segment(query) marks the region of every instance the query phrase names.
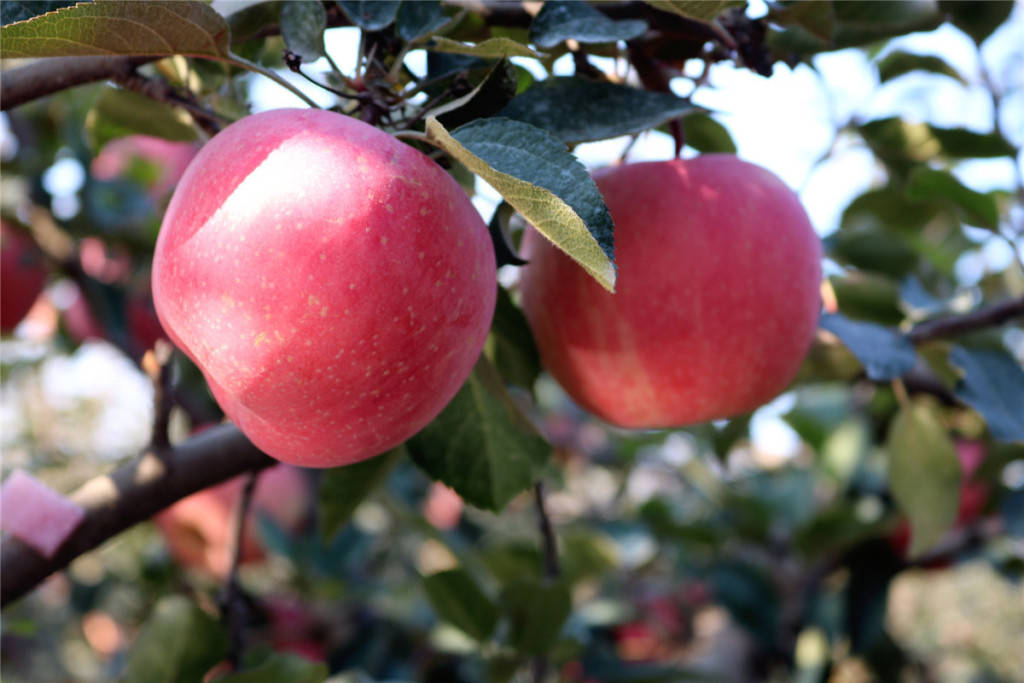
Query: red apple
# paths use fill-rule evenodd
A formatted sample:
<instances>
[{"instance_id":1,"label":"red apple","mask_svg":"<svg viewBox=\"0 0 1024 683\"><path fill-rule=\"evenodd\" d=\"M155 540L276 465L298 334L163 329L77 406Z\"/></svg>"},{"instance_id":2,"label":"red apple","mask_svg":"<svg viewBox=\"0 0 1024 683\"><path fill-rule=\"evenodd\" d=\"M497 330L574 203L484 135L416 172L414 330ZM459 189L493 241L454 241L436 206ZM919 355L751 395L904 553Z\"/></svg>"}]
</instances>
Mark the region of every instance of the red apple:
<instances>
[{"instance_id":1,"label":"red apple","mask_svg":"<svg viewBox=\"0 0 1024 683\"><path fill-rule=\"evenodd\" d=\"M142 162L152 167L153 177L146 179L145 185L151 198L157 202L162 201L178 182L190 162L198 151L197 145L189 142L174 142L146 135L131 135L109 141L93 160L90 169L94 177L101 180L112 180L130 173L133 164Z\"/></svg>"},{"instance_id":2,"label":"red apple","mask_svg":"<svg viewBox=\"0 0 1024 683\"><path fill-rule=\"evenodd\" d=\"M344 465L377 455L408 439L435 417L460 388L478 358L490 324L496 293L495 260L487 229L458 183L426 156L385 133L352 118L320 110L276 110L245 117L212 138L189 167L171 201L158 238L153 267L153 294L159 318L172 341L197 363L224 411L259 448L282 461L313 468Z\"/></svg>"},{"instance_id":3,"label":"red apple","mask_svg":"<svg viewBox=\"0 0 1024 683\"><path fill-rule=\"evenodd\" d=\"M201 569L217 577L226 576L231 564L232 520L246 479L240 476L182 499L154 517L173 557L183 566ZM259 561L264 555L258 532L259 515L267 515L278 525L287 530L296 530L303 520L309 495L308 484L300 470L284 465L279 465L261 472L254 491L243 537L240 561L244 563Z\"/></svg>"},{"instance_id":4,"label":"red apple","mask_svg":"<svg viewBox=\"0 0 1024 683\"><path fill-rule=\"evenodd\" d=\"M26 315L41 292L45 283L46 275L42 254L28 236L3 221L0 225L0 333L9 334Z\"/></svg>"},{"instance_id":5,"label":"red apple","mask_svg":"<svg viewBox=\"0 0 1024 683\"><path fill-rule=\"evenodd\" d=\"M522 304L547 369L580 405L612 424L634 428L672 427L749 412L774 397L791 381L810 345L818 321L821 245L797 196L771 172L730 155L705 155L696 159L626 165L599 170L594 177L615 222L615 254L618 267L617 293L608 293L576 263L532 229L525 237L524 254L530 263L522 269Z\"/></svg>"}]
</instances>

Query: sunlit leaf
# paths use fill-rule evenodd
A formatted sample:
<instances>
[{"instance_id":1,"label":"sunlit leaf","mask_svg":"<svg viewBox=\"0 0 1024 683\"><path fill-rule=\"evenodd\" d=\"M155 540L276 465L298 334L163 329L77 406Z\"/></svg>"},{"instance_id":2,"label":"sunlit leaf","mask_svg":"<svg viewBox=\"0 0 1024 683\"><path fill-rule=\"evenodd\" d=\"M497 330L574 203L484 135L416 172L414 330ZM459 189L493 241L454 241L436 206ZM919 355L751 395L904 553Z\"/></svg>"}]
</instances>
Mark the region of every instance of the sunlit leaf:
<instances>
[{"instance_id":1,"label":"sunlit leaf","mask_svg":"<svg viewBox=\"0 0 1024 683\"><path fill-rule=\"evenodd\" d=\"M534 58L539 58L543 55L522 44L508 38L500 37L490 38L475 44L468 44L442 37L434 37L430 50L436 52L459 54L483 58L529 57Z\"/></svg>"}]
</instances>

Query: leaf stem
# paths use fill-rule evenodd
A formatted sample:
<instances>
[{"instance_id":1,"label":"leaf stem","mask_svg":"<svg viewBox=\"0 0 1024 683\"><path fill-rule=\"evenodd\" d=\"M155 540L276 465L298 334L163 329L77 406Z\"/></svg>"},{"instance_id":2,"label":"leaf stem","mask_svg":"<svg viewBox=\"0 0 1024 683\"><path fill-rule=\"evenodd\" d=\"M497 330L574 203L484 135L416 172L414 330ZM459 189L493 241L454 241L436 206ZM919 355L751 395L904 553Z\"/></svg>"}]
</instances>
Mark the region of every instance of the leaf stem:
<instances>
[{"instance_id":1,"label":"leaf stem","mask_svg":"<svg viewBox=\"0 0 1024 683\"><path fill-rule=\"evenodd\" d=\"M292 84L287 80L272 70L264 67L232 53L229 53L229 57L222 60L226 63L260 74L274 81L291 92L312 108L320 108L316 103L298 88Z\"/></svg>"}]
</instances>

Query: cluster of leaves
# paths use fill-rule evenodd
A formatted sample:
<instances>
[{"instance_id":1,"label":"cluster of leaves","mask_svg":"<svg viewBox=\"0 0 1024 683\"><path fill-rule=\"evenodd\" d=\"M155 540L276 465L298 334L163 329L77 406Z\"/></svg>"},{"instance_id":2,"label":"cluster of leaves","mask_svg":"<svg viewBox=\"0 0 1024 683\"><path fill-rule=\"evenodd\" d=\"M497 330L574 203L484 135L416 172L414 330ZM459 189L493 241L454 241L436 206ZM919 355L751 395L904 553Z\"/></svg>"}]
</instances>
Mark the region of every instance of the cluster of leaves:
<instances>
[{"instance_id":1,"label":"cluster of leaves","mask_svg":"<svg viewBox=\"0 0 1024 683\"><path fill-rule=\"evenodd\" d=\"M989 456L972 478L990 491L985 513L1011 521L1023 498L999 482L1004 466L1024 456L1024 374L1000 332L990 330L949 341L916 338L906 330L955 311L963 294L954 270L958 258L974 247L965 225L1005 235L1011 193L973 191L950 171L963 158L1013 158L1021 152L1002 136L890 118L848 125L885 167L887 182L852 201L825 250L842 271L828 279L836 302L799 378L786 420L803 440L806 456L776 468L749 468L727 478L722 469L749 446L749 416L674 432L637 435L608 430L566 403L544 376L514 292L501 289L491 337L471 378L437 420L395 453L318 475L317 524L294 536L264 523L266 542L289 564L274 578L247 576L255 604L284 591L306 605L330 651L326 666L254 646L233 681L323 680L329 671L361 670L376 679L509 680L531 662L555 665L567 680L675 680L695 674L680 664L698 612L718 604L753 638L746 675L794 667L795 634L818 628L887 679L908 662L883 624L888 585L908 565L932 562L956 520L963 480L954 440L982 442ZM737 3L671 0L630 7L628 16L581 2L546 2L533 18L519 10L481 14L436 2L264 2L224 19L204 2L147 2L3 3L3 57L118 55L160 58L139 71L177 94L161 103L124 87L89 86L20 107L9 115L22 146L3 174L27 180L26 201L41 207L52 203L41 178L57 157L72 156L86 166L108 140L130 133L201 142L197 113L225 124L249 111L245 84L250 70L271 77L285 64L335 92L337 109L409 138L426 152L438 146L456 177L485 179L503 198L491 222L497 250L508 264L516 261L504 238L516 211L566 251L608 289L615 287L613 222L596 187L571 151L576 144L665 128L696 152L736 151L729 133L710 113L671 92L666 77L694 57L711 63L729 58L762 73L778 60L795 64L823 51L862 46L950 21L980 44L1010 13L1007 3L781 2L761 21L748 20ZM72 573L74 611L109 610L133 625L147 618L126 659L109 661L104 672L131 680L196 680L228 652L228 633L205 611L178 595L183 576L163 557L145 557L149 534L140 529L125 553L107 553L107 578L89 583ZM98 237L129 252L144 274L160 213L141 189L145 168L136 176L113 182L86 177L83 210L59 223L73 238ZM541 479L583 502L558 530L560 573L548 571L527 492ZM324 30L351 24L363 32L359 74L309 75L308 64L325 55ZM430 479L446 483L474 507L454 530L438 531L417 511ZM676 616L657 655L634 657L623 646L623 626L650 619L654 604L670 605ZM892 50L876 62L882 83L916 71L970 81L939 57ZM986 276L973 290L978 302L992 302L1019 287L1019 271ZM644 88L594 69L586 56L613 56L633 66ZM531 59L546 70L567 53L576 60L576 76L536 79L519 62ZM951 553L983 551L1002 572L1020 572L1021 557L993 551L978 538ZM199 383L183 383L195 419L217 411ZM108 312L100 303L124 295L137 281L113 287L83 279L93 288L92 307ZM904 514L911 524L910 561L890 536ZM654 476L657 491L638 502L627 495L631 482ZM411 50L427 51L427 72L419 78L403 62ZM679 466L665 455L681 438L692 456ZM604 476L615 493L602 499L585 489ZM14 622L33 630L33 605L21 605ZM195 579L191 589L205 607L214 588Z\"/></svg>"}]
</instances>

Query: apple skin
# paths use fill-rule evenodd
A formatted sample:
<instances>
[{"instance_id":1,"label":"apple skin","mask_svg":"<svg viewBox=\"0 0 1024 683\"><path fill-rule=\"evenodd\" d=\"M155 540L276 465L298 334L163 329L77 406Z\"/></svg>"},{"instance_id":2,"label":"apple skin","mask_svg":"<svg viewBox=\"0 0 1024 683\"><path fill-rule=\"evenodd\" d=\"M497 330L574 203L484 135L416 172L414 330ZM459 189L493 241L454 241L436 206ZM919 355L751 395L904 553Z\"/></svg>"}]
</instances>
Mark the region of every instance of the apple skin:
<instances>
[{"instance_id":1,"label":"apple skin","mask_svg":"<svg viewBox=\"0 0 1024 683\"><path fill-rule=\"evenodd\" d=\"M0 333L9 334L26 315L44 287L46 276L42 255L31 239L5 222L0 222L0 293Z\"/></svg>"},{"instance_id":2,"label":"apple skin","mask_svg":"<svg viewBox=\"0 0 1024 683\"><path fill-rule=\"evenodd\" d=\"M230 569L232 538L232 519L245 483L245 476L239 476L213 487L202 490L177 502L153 518L164 538L172 557L182 566L199 569L219 578L225 577ZM301 470L281 464L260 472L251 502L242 542L241 563L257 562L265 556L259 539L258 522L260 515L267 515L279 526L290 531L297 531L305 516L305 509L310 493L308 484Z\"/></svg>"},{"instance_id":3,"label":"apple skin","mask_svg":"<svg viewBox=\"0 0 1024 683\"><path fill-rule=\"evenodd\" d=\"M159 319L171 340L198 364L222 409L256 445L278 460L308 467L340 466L375 456L405 441L433 419L457 392L478 358L489 328L496 297L496 264L487 228L457 182L424 155L387 134L350 117L324 111L284 109L252 115L227 127L204 147L186 171L170 203L157 243L153 268L153 293Z\"/></svg>"},{"instance_id":4,"label":"apple skin","mask_svg":"<svg viewBox=\"0 0 1024 683\"><path fill-rule=\"evenodd\" d=\"M599 170L593 175L615 222L616 294L610 293L532 228L524 237L524 256L529 262L521 273L522 305L547 369L582 407L612 424L629 428L673 427L750 412L782 391L795 375L811 343L820 313L821 245L797 196L771 172L730 155L705 155L695 159L631 164Z\"/></svg>"}]
</instances>

